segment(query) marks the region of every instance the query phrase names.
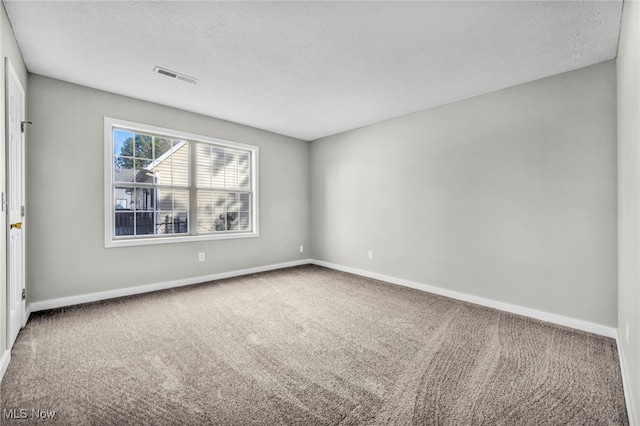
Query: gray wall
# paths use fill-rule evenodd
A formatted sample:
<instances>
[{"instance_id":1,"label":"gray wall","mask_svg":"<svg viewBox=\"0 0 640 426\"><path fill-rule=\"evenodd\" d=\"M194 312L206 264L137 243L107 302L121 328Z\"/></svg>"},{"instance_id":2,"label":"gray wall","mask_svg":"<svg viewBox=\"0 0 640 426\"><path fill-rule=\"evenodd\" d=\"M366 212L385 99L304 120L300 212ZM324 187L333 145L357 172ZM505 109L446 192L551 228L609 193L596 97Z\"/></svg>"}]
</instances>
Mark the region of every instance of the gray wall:
<instances>
[{"instance_id":1,"label":"gray wall","mask_svg":"<svg viewBox=\"0 0 640 426\"><path fill-rule=\"evenodd\" d=\"M6 192L6 184L5 179L6 175L5 162L5 122L4 118L5 114L5 73L4 58L8 58L11 62L25 90L27 90L27 70L23 60L22 55L18 46L5 10L3 3L0 7L0 58L2 58L2 64L0 64L0 79L3 83L0 86L0 134L0 192ZM0 359L7 349L6 342L6 264L6 216L3 212L0 216L0 328Z\"/></svg>"},{"instance_id":2,"label":"gray wall","mask_svg":"<svg viewBox=\"0 0 640 426\"><path fill-rule=\"evenodd\" d=\"M308 253L299 253L299 244L309 245L309 227L308 168L309 144L295 139L191 113L30 74L28 100L28 118L32 121L27 156L27 220L29 224L27 247L28 288L29 302L170 281L307 258ZM104 249L103 143L103 116L113 117L260 146L259 166L260 238L209 241ZM206 262L199 263L196 255L201 251L206 252Z\"/></svg>"},{"instance_id":3,"label":"gray wall","mask_svg":"<svg viewBox=\"0 0 640 426\"><path fill-rule=\"evenodd\" d=\"M618 121L618 156L619 172L618 176L619 194L619 271L618 304L618 333L623 362L623 373L626 373L627 391L633 404L631 409L635 414L636 421L640 407L640 294L640 122L640 5L636 2L625 2L623 13L622 28L617 61ZM627 323L629 328L629 339L627 340Z\"/></svg>"},{"instance_id":4,"label":"gray wall","mask_svg":"<svg viewBox=\"0 0 640 426\"><path fill-rule=\"evenodd\" d=\"M616 69L613 61L518 86L314 141L311 145L311 234L313 258L608 326L617 326L616 93ZM367 249L374 249L374 260L367 259Z\"/></svg>"}]
</instances>

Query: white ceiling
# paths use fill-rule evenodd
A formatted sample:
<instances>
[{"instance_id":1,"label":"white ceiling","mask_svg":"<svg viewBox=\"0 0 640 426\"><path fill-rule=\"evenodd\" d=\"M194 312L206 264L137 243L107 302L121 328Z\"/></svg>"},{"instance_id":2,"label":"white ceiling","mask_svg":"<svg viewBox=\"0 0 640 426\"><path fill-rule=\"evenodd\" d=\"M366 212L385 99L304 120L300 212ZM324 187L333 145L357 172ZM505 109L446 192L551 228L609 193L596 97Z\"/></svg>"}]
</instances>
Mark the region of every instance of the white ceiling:
<instances>
[{"instance_id":1,"label":"white ceiling","mask_svg":"<svg viewBox=\"0 0 640 426\"><path fill-rule=\"evenodd\" d=\"M619 33L622 4L621 0L607 1L517 1L311 2L75 1L71 2L5 1L6 9L29 71L34 73L261 128L306 140L314 139L615 58ZM200 79L196 86L153 73L156 65Z\"/></svg>"}]
</instances>

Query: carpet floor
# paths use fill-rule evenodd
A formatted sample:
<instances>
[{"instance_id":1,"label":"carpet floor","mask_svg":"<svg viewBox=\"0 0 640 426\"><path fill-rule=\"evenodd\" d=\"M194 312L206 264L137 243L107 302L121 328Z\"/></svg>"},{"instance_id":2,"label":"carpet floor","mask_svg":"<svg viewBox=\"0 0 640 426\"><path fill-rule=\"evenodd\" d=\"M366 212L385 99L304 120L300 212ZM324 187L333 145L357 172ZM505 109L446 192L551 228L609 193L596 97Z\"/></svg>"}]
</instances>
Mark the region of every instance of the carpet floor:
<instances>
[{"instance_id":1,"label":"carpet floor","mask_svg":"<svg viewBox=\"0 0 640 426\"><path fill-rule=\"evenodd\" d=\"M384 424L459 425L628 425L615 340L365 278L309 265L78 306L34 313L16 340L10 364L0 387L3 424L29 424L49 414L48 424L81 425L280 425L379 425Z\"/></svg>"}]
</instances>

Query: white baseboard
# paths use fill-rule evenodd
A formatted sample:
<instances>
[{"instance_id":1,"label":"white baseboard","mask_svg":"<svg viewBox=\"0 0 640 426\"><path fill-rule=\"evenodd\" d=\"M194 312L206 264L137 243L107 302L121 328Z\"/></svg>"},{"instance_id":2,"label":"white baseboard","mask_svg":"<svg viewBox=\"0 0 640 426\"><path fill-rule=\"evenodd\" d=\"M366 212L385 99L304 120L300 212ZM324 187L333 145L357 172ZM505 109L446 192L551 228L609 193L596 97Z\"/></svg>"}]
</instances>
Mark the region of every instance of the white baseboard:
<instances>
[{"instance_id":1,"label":"white baseboard","mask_svg":"<svg viewBox=\"0 0 640 426\"><path fill-rule=\"evenodd\" d=\"M23 322L22 326L24 327L26 324L30 316L31 312L31 304L27 304L24 314Z\"/></svg>"},{"instance_id":2,"label":"white baseboard","mask_svg":"<svg viewBox=\"0 0 640 426\"><path fill-rule=\"evenodd\" d=\"M300 260L268 265L178 280L146 285L60 298L30 303L27 313L50 309L138 294L178 287L238 276L302 265L309 263L329 268L408 287L464 301L489 307L508 312L529 317L616 339L617 333L615 328L577 319L489 299L391 276L350 267L314 259L302 259Z\"/></svg>"},{"instance_id":3,"label":"white baseboard","mask_svg":"<svg viewBox=\"0 0 640 426\"><path fill-rule=\"evenodd\" d=\"M615 328L577 319L519 306L467 294L442 288L377 273L318 260L311 259L311 263L316 265L375 279L440 295L455 299L480 305L528 317L588 332L612 338L616 338L617 332Z\"/></svg>"},{"instance_id":4,"label":"white baseboard","mask_svg":"<svg viewBox=\"0 0 640 426\"><path fill-rule=\"evenodd\" d=\"M30 312L34 312L91 302L132 295L167 289L211 281L256 273L302 265L311 263L309 259L303 259L301 260L293 261L256 267L233 271L219 273L154 284L125 288L82 295L59 298L30 303Z\"/></svg>"},{"instance_id":5,"label":"white baseboard","mask_svg":"<svg viewBox=\"0 0 640 426\"><path fill-rule=\"evenodd\" d=\"M636 414L633 397L632 398L630 387L628 373L626 366L624 350L623 346L620 342L620 337L618 333L616 333L616 340L618 353L624 393L629 423L631 426L638 425L638 418Z\"/></svg>"},{"instance_id":6,"label":"white baseboard","mask_svg":"<svg viewBox=\"0 0 640 426\"><path fill-rule=\"evenodd\" d=\"M11 356L11 352L10 350L6 350L2 356L0 360L0 382L1 382L7 369L8 368Z\"/></svg>"},{"instance_id":7,"label":"white baseboard","mask_svg":"<svg viewBox=\"0 0 640 426\"><path fill-rule=\"evenodd\" d=\"M127 296L189 285L267 271L302 265L309 263L329 268L408 287L456 299L489 307L508 312L529 317L612 338L616 338L617 332L615 328L593 323L586 321L510 304L416 282L391 276L350 267L314 259L303 259L299 260L201 276L166 282L74 296L53 299L30 303L25 318L32 312Z\"/></svg>"}]
</instances>

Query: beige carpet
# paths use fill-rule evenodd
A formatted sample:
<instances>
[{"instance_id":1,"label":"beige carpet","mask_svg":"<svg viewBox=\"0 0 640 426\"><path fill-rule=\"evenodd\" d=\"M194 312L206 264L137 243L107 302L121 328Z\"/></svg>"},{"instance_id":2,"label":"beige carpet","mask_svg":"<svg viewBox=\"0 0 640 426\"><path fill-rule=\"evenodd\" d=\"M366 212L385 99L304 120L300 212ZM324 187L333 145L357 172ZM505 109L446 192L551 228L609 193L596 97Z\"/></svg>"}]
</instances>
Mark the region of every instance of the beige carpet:
<instances>
[{"instance_id":1,"label":"beige carpet","mask_svg":"<svg viewBox=\"0 0 640 426\"><path fill-rule=\"evenodd\" d=\"M303 266L177 289L34 314L16 341L10 365L0 388L3 413L26 414L27 419L14 422L18 424L32 423L32 410L55 411L55 417L46 424L85 425L179 425L273 425L435 424L446 425L628 425L615 342L609 339L413 290L313 266ZM3 418L2 425L15 423Z\"/></svg>"}]
</instances>

